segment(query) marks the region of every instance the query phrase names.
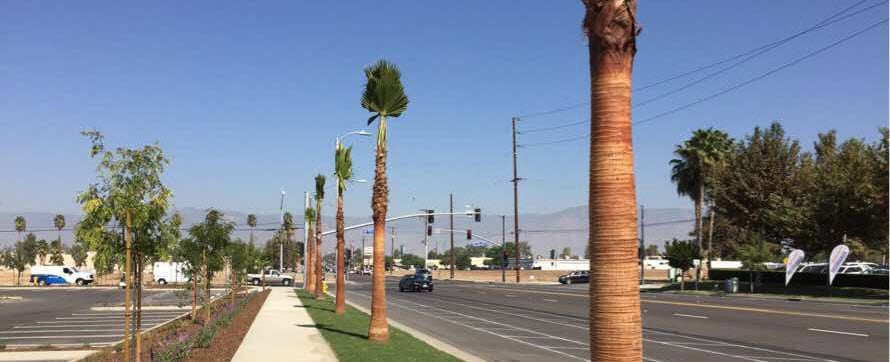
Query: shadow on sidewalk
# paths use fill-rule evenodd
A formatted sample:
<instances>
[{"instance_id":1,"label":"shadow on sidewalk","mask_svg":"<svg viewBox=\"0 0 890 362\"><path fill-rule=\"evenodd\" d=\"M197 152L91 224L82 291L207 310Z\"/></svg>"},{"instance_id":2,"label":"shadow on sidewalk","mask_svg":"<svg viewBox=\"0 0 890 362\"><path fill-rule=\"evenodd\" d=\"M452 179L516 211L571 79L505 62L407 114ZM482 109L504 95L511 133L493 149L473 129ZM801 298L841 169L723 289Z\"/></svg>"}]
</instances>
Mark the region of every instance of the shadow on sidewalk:
<instances>
[{"instance_id":1,"label":"shadow on sidewalk","mask_svg":"<svg viewBox=\"0 0 890 362\"><path fill-rule=\"evenodd\" d=\"M326 308L313 306L301 305L295 305L292 307L298 308L311 309L315 309L328 312L334 313L336 311L333 309Z\"/></svg>"},{"instance_id":2,"label":"shadow on sidewalk","mask_svg":"<svg viewBox=\"0 0 890 362\"><path fill-rule=\"evenodd\" d=\"M349 336L363 339L367 339L367 335L350 332L334 328L332 328L322 324L299 324L295 326L307 328L315 328L320 330L324 330Z\"/></svg>"}]
</instances>

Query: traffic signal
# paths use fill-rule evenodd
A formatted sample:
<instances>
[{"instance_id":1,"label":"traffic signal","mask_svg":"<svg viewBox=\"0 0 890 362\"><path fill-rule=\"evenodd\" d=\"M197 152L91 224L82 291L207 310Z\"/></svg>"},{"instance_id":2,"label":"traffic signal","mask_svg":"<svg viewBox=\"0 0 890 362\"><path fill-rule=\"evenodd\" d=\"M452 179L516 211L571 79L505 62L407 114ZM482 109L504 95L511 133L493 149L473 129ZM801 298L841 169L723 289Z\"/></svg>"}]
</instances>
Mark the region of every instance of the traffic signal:
<instances>
[{"instance_id":1,"label":"traffic signal","mask_svg":"<svg viewBox=\"0 0 890 362\"><path fill-rule=\"evenodd\" d=\"M427 223L429 224L433 224L434 222L434 211L435 210L431 209L426 210L426 211L428 215L427 218Z\"/></svg>"},{"instance_id":2,"label":"traffic signal","mask_svg":"<svg viewBox=\"0 0 890 362\"><path fill-rule=\"evenodd\" d=\"M431 236L432 234L433 229L431 225L427 225L427 229L426 232L428 236Z\"/></svg>"},{"instance_id":3,"label":"traffic signal","mask_svg":"<svg viewBox=\"0 0 890 362\"><path fill-rule=\"evenodd\" d=\"M475 208L474 216L475 222L481 222L481 208Z\"/></svg>"},{"instance_id":4,"label":"traffic signal","mask_svg":"<svg viewBox=\"0 0 890 362\"><path fill-rule=\"evenodd\" d=\"M471 229L467 229L467 233L466 236L467 240L471 240L472 238L472 231Z\"/></svg>"}]
</instances>

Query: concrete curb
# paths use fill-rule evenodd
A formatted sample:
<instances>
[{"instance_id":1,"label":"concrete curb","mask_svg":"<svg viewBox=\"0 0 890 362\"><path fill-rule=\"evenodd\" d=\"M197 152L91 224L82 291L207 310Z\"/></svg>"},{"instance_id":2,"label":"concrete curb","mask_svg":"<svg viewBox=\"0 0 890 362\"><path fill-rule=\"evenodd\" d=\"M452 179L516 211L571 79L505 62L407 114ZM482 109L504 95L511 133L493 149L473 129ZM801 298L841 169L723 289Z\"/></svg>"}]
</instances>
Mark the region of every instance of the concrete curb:
<instances>
[{"instance_id":1,"label":"concrete curb","mask_svg":"<svg viewBox=\"0 0 890 362\"><path fill-rule=\"evenodd\" d=\"M485 360L479 357L466 352L454 346L422 332L388 318L389 325L393 326L427 343L433 347L441 351L449 354L457 358L467 362L484 362ZM350 306L364 313L370 315L371 311L347 299L346 303ZM337 298L335 294L329 290L328 295L334 298Z\"/></svg>"}]
</instances>

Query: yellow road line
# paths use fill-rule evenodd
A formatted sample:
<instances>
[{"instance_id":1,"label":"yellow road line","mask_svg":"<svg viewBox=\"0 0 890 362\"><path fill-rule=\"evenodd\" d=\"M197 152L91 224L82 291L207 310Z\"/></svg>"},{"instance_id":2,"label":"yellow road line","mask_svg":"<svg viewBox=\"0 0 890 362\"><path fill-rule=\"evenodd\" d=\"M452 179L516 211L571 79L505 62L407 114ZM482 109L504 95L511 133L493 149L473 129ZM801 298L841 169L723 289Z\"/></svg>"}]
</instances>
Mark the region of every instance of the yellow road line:
<instances>
[{"instance_id":1,"label":"yellow road line","mask_svg":"<svg viewBox=\"0 0 890 362\"><path fill-rule=\"evenodd\" d=\"M670 301L654 300L641 298L641 303L665 304L672 305L706 308L731 310L762 313L789 315L820 318L848 320L878 323L890 323L887 319L879 319L816 313L812 313L791 311L746 307L730 306ZM497 288L497 290L513 291L525 293L556 295L562 295L583 298L587 298L588 294L558 292L552 291L543 291L527 290L511 288Z\"/></svg>"}]
</instances>

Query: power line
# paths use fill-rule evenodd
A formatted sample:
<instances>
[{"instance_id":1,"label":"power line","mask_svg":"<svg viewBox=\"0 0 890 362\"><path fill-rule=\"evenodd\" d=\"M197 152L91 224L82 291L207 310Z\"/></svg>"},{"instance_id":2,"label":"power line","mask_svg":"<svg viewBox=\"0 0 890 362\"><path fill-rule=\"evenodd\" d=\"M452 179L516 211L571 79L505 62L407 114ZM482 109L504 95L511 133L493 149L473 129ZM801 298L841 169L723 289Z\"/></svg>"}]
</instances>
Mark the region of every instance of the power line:
<instances>
[{"instance_id":1,"label":"power line","mask_svg":"<svg viewBox=\"0 0 890 362\"><path fill-rule=\"evenodd\" d=\"M858 3L833 16L828 18L813 26L784 39L761 47L755 50L753 54L716 71L678 87L643 101L634 104L633 108L645 105L670 96L704 82L721 74L725 73L777 48L782 45L808 33L856 15L886 3L886 1L878 3L842 17L835 18L856 6L867 0L863 0ZM746 55L752 52L747 52Z\"/></svg>"},{"instance_id":2,"label":"power line","mask_svg":"<svg viewBox=\"0 0 890 362\"><path fill-rule=\"evenodd\" d=\"M857 7L868 0L860 0L860 1L823 20L804 30L782 39L755 48L718 61L713 63L698 67L692 70L654 82L638 88L634 88L633 91L641 91L647 89L706 70L762 50L768 48L765 52L784 44L793 39L810 32L859 14L873 8L888 3L884 1L872 5L842 17L842 15ZM552 110L526 114L518 116L521 120L559 113L589 105L590 101L558 108Z\"/></svg>"},{"instance_id":3,"label":"power line","mask_svg":"<svg viewBox=\"0 0 890 362\"><path fill-rule=\"evenodd\" d=\"M884 19L852 34L832 43L766 72L753 78L743 81L719 92L707 96L686 104L655 115L633 123L633 125L640 125L692 107L699 104L726 94L758 81L778 72L791 67L803 61L813 57L842 44L888 22L888 20ZM580 139L578 137L550 142L543 142L539 144L535 144L523 145L523 147L539 145L543 145L567 142ZM570 125L561 125L556 127L568 126Z\"/></svg>"},{"instance_id":4,"label":"power line","mask_svg":"<svg viewBox=\"0 0 890 362\"><path fill-rule=\"evenodd\" d=\"M589 120L580 120L582 121L577 121L561 125L551 127L535 128L523 131L518 131L517 134L525 134L532 133L549 131L564 128L570 127L576 125L584 124L589 122Z\"/></svg>"},{"instance_id":5,"label":"power line","mask_svg":"<svg viewBox=\"0 0 890 362\"><path fill-rule=\"evenodd\" d=\"M532 143L517 145L517 147L522 148L526 148L542 146L564 143L572 142L588 138L587 134L582 136L572 137L553 141Z\"/></svg>"},{"instance_id":6,"label":"power line","mask_svg":"<svg viewBox=\"0 0 890 362\"><path fill-rule=\"evenodd\" d=\"M759 51L766 48L778 46L795 38L815 30L863 12L886 3L885 1L875 4L841 18L836 18L866 2L867 0L860 0L860 1L827 18L804 30L786 38L766 44L712 63L698 67L692 70L662 79L634 89L634 91L641 91L681 78L715 67L745 56Z\"/></svg>"},{"instance_id":7,"label":"power line","mask_svg":"<svg viewBox=\"0 0 890 362\"><path fill-rule=\"evenodd\" d=\"M810 53L760 75L708 96L699 99L693 102L677 107L642 120L633 123L633 125L637 125L650 122L663 117L689 108L699 104L726 94L741 88L783 70L793 66L803 61L844 43L869 31L889 21L886 19L869 26L837 41Z\"/></svg>"}]
</instances>

